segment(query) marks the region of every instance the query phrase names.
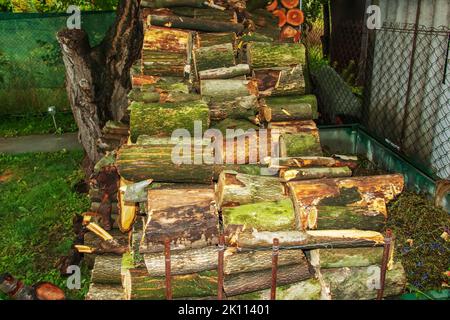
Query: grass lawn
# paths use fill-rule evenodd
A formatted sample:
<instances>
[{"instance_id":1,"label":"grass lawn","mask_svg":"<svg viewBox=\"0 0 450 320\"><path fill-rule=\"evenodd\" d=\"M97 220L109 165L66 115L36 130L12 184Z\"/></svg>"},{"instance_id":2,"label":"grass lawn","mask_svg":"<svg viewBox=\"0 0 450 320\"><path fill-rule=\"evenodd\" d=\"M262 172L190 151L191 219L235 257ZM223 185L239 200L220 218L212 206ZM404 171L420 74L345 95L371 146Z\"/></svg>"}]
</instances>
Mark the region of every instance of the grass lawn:
<instances>
[{"instance_id":1,"label":"grass lawn","mask_svg":"<svg viewBox=\"0 0 450 320\"><path fill-rule=\"evenodd\" d=\"M77 126L71 113L66 113L58 112L55 116L58 130L56 130L51 116L48 114L36 116L37 115L19 116L0 116L0 137L11 137L35 134L59 133L58 134L69 132L77 132Z\"/></svg>"},{"instance_id":2,"label":"grass lawn","mask_svg":"<svg viewBox=\"0 0 450 320\"><path fill-rule=\"evenodd\" d=\"M80 164L82 159L82 151L76 151L70 152L63 151L54 153L44 153L17 155L0 154L0 273L7 272L23 280L28 284L33 284L40 281L49 281L55 283L65 290L68 298L73 299L82 299L86 292L89 280L86 268L82 272L82 289L69 291L66 287L66 278L60 276L55 264L61 256L66 255L71 246L74 235L72 229L72 219L78 213L85 212L89 205L88 196L75 193L72 188L81 178ZM6 299L0 293L0 299Z\"/></svg>"}]
</instances>

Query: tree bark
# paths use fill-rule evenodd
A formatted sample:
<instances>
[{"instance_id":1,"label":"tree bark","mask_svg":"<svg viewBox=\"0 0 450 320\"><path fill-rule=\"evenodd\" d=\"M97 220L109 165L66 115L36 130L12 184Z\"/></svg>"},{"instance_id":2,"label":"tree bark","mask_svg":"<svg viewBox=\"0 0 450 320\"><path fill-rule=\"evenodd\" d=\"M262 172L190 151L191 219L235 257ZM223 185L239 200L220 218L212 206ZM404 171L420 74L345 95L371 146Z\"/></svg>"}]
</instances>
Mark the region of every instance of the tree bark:
<instances>
[{"instance_id":1,"label":"tree bark","mask_svg":"<svg viewBox=\"0 0 450 320\"><path fill-rule=\"evenodd\" d=\"M301 132L297 133L287 134L282 134L280 138L280 153L281 157L290 157L313 156L322 156L322 150L318 133L314 132Z\"/></svg>"},{"instance_id":2,"label":"tree bark","mask_svg":"<svg viewBox=\"0 0 450 320\"><path fill-rule=\"evenodd\" d=\"M209 105L209 117L211 121L219 121L227 119L248 119L255 116L258 111L258 101L256 96L246 96L244 97L238 97L233 100L220 102L211 102Z\"/></svg>"},{"instance_id":3,"label":"tree bark","mask_svg":"<svg viewBox=\"0 0 450 320\"><path fill-rule=\"evenodd\" d=\"M384 249L381 247L370 247L366 248L355 248L333 249L322 249L312 250L309 252L311 265L323 269L350 267L367 267L371 265L381 265Z\"/></svg>"},{"instance_id":4,"label":"tree bark","mask_svg":"<svg viewBox=\"0 0 450 320\"><path fill-rule=\"evenodd\" d=\"M171 28L184 29L207 32L229 32L240 33L244 30L244 26L242 24L236 23L218 21L202 19L198 19L186 17L167 16L159 15L149 15L147 18L147 25L160 26L162 27L170 25Z\"/></svg>"},{"instance_id":5,"label":"tree bark","mask_svg":"<svg viewBox=\"0 0 450 320\"><path fill-rule=\"evenodd\" d=\"M252 80L245 80L223 79L215 79L213 80L201 80L201 86L200 91L202 96L210 99L214 101L223 101L231 99L238 97L253 95L258 96L258 92L256 82Z\"/></svg>"},{"instance_id":6,"label":"tree bark","mask_svg":"<svg viewBox=\"0 0 450 320\"><path fill-rule=\"evenodd\" d=\"M199 33L197 36L197 47L207 47L215 45L230 43L235 47L237 38L236 34L232 32L227 32L229 33Z\"/></svg>"},{"instance_id":7,"label":"tree bark","mask_svg":"<svg viewBox=\"0 0 450 320\"><path fill-rule=\"evenodd\" d=\"M222 121L212 123L211 128L219 130L225 137L227 129L237 130L240 129L244 131L244 132L250 129L257 130L259 127L253 123L248 120L227 118L223 120L220 120ZM217 104L215 102L212 102L212 106L213 105ZM223 103L219 101L217 105L221 104ZM223 102L224 104L228 104L228 102ZM241 98L243 97L239 97L237 98Z\"/></svg>"},{"instance_id":8,"label":"tree bark","mask_svg":"<svg viewBox=\"0 0 450 320\"><path fill-rule=\"evenodd\" d=\"M224 290L227 297L258 291L270 288L271 284L271 269L261 271L241 273L238 274L225 276L224 285ZM285 285L309 279L312 275L309 265L305 258L305 263L286 266L278 268L277 277L277 285Z\"/></svg>"},{"instance_id":9,"label":"tree bark","mask_svg":"<svg viewBox=\"0 0 450 320\"><path fill-rule=\"evenodd\" d=\"M279 122L297 120L309 120L318 118L318 106L316 97L313 95L305 95L301 96L273 97L261 98L261 119L267 122Z\"/></svg>"},{"instance_id":10,"label":"tree bark","mask_svg":"<svg viewBox=\"0 0 450 320\"><path fill-rule=\"evenodd\" d=\"M146 8L151 8L155 9L160 8L184 7L199 8L203 8L205 7L204 2L206 1L202 0L145 0L141 1L141 7Z\"/></svg>"},{"instance_id":11,"label":"tree bark","mask_svg":"<svg viewBox=\"0 0 450 320\"><path fill-rule=\"evenodd\" d=\"M248 44L247 49L247 62L251 65L252 69L266 68L295 66L299 64L305 65L306 61L306 52L305 48L302 44L276 43L253 42Z\"/></svg>"},{"instance_id":12,"label":"tree bark","mask_svg":"<svg viewBox=\"0 0 450 320\"><path fill-rule=\"evenodd\" d=\"M121 121L126 121L126 110L128 105L127 92L131 89L130 68L139 57L142 46L143 30L139 17L139 2L135 0L128 1L122 0L118 6L116 20L99 46L90 48L88 37L86 31L75 29L71 30L67 29L58 32L57 37L62 49L63 59L66 69L66 86L70 103L79 131L79 139L89 160L86 164L86 173L91 173L94 165L102 156L102 152L97 147L97 142L101 137L101 129L108 120Z\"/></svg>"},{"instance_id":13,"label":"tree bark","mask_svg":"<svg viewBox=\"0 0 450 320\"><path fill-rule=\"evenodd\" d=\"M253 69L254 76L258 82L258 87L261 96L275 96L298 95L304 95L306 92L306 85L302 66L300 64L293 67L276 67L261 69Z\"/></svg>"},{"instance_id":14,"label":"tree bark","mask_svg":"<svg viewBox=\"0 0 450 320\"><path fill-rule=\"evenodd\" d=\"M95 283L90 283L89 290L86 296L86 300L125 300L123 287L120 285L101 284Z\"/></svg>"},{"instance_id":15,"label":"tree bark","mask_svg":"<svg viewBox=\"0 0 450 320\"><path fill-rule=\"evenodd\" d=\"M220 68L226 68L234 66L236 64L234 51L233 46L230 42L225 44L221 44L205 47L200 47L194 50L194 59L197 73L206 70Z\"/></svg>"},{"instance_id":16,"label":"tree bark","mask_svg":"<svg viewBox=\"0 0 450 320\"><path fill-rule=\"evenodd\" d=\"M271 159L270 164L271 167L282 169L307 168L316 167L326 167L330 168L335 167L348 167L354 170L357 166L357 161L347 160L341 160L340 158L330 157L288 157L286 158L275 158Z\"/></svg>"},{"instance_id":17,"label":"tree bark","mask_svg":"<svg viewBox=\"0 0 450 320\"><path fill-rule=\"evenodd\" d=\"M246 75L250 73L250 68L248 64L237 64L239 65L228 67L222 68L218 68L207 70L201 71L199 72L199 76L200 80L215 79L227 79L234 78L239 76Z\"/></svg>"},{"instance_id":18,"label":"tree bark","mask_svg":"<svg viewBox=\"0 0 450 320\"><path fill-rule=\"evenodd\" d=\"M122 284L121 275L122 256L114 255L98 255L95 260L94 265L92 272L91 282L99 284L120 285Z\"/></svg>"},{"instance_id":19,"label":"tree bark","mask_svg":"<svg viewBox=\"0 0 450 320\"><path fill-rule=\"evenodd\" d=\"M315 179L326 178L349 177L352 175L352 171L347 167L311 167L309 168L285 169L280 169L280 179L284 182Z\"/></svg>"}]
</instances>

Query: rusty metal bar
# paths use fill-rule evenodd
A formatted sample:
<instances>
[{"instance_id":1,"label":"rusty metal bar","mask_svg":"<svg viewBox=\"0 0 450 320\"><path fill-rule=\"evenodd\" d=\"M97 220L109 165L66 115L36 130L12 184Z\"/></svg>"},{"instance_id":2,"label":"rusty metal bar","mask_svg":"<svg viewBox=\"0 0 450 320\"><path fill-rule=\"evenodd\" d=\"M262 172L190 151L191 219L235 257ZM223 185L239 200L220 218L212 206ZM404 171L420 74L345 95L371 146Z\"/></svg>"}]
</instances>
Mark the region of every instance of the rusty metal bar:
<instances>
[{"instance_id":1,"label":"rusty metal bar","mask_svg":"<svg viewBox=\"0 0 450 320\"><path fill-rule=\"evenodd\" d=\"M172 300L172 295L171 274L171 260L170 243L170 239L166 239L164 244L165 262L165 275L166 295L166 300Z\"/></svg>"},{"instance_id":2,"label":"rusty metal bar","mask_svg":"<svg viewBox=\"0 0 450 320\"><path fill-rule=\"evenodd\" d=\"M223 272L224 266L224 255L225 247L224 243L225 243L224 239L224 235L223 234L219 236L218 256L218 292L217 296L218 300L223 300L223 290L224 276Z\"/></svg>"},{"instance_id":3,"label":"rusty metal bar","mask_svg":"<svg viewBox=\"0 0 450 320\"><path fill-rule=\"evenodd\" d=\"M391 249L392 239L392 231L391 229L387 229L384 241L384 246L382 262L380 276L380 287L378 290L377 296L377 300L382 300L384 292L385 283L387 267L389 261Z\"/></svg>"},{"instance_id":4,"label":"rusty metal bar","mask_svg":"<svg viewBox=\"0 0 450 320\"><path fill-rule=\"evenodd\" d=\"M279 246L279 241L276 237L273 240L273 245L272 264L272 268L271 289L271 300L275 300L276 298L277 277L278 262Z\"/></svg>"}]
</instances>

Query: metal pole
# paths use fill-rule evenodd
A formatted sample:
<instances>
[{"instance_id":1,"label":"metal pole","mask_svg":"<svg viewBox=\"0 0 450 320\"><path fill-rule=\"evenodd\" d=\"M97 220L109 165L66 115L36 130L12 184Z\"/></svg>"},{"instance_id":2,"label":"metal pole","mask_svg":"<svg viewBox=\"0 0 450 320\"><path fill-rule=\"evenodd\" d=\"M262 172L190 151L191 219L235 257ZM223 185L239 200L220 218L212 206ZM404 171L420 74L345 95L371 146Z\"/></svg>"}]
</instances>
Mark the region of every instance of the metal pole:
<instances>
[{"instance_id":1,"label":"metal pole","mask_svg":"<svg viewBox=\"0 0 450 320\"><path fill-rule=\"evenodd\" d=\"M272 269L271 290L271 300L275 300L276 298L277 275L278 261L279 245L279 241L276 237L273 240L273 244L272 265Z\"/></svg>"},{"instance_id":2,"label":"metal pole","mask_svg":"<svg viewBox=\"0 0 450 320\"><path fill-rule=\"evenodd\" d=\"M219 245L218 250L219 248L218 255L218 292L217 297L218 295L218 300L223 300L223 286L224 278L223 274L224 256L225 245L224 244L224 236L222 233L219 238Z\"/></svg>"},{"instance_id":3,"label":"metal pole","mask_svg":"<svg viewBox=\"0 0 450 320\"><path fill-rule=\"evenodd\" d=\"M382 261L380 277L380 288L378 291L377 296L377 300L382 300L384 292L385 282L387 267L389 260L391 248L392 238L392 233L391 229L387 229L384 241L384 248Z\"/></svg>"},{"instance_id":4,"label":"metal pole","mask_svg":"<svg viewBox=\"0 0 450 320\"><path fill-rule=\"evenodd\" d=\"M170 243L170 239L166 239L164 244L165 246L165 274L166 294L166 300L172 300L172 296L171 277L171 260Z\"/></svg>"}]
</instances>

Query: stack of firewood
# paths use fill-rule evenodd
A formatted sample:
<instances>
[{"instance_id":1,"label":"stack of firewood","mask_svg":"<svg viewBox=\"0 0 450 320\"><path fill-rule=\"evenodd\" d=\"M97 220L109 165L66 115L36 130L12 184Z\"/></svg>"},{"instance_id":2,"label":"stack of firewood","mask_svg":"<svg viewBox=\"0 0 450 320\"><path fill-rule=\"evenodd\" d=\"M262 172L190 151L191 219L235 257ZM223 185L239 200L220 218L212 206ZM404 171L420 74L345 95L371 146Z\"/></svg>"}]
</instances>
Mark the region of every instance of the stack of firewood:
<instances>
[{"instance_id":1,"label":"stack of firewood","mask_svg":"<svg viewBox=\"0 0 450 320\"><path fill-rule=\"evenodd\" d=\"M351 177L357 158L343 156L323 157L318 128L313 120L318 117L317 100L310 93L305 47L300 44L275 41L261 33L257 23L243 23L240 18L241 3L188 0L142 1L145 30L142 58L132 70L133 89L130 93L130 140L113 155L113 164L121 178L117 192L119 212L116 222L121 232L130 234L129 253L113 258L109 256L97 257L92 282L105 285L122 283L126 299L205 298L217 296L221 269L224 275L223 292L228 299L269 299L274 267L273 254L277 254L276 271L277 299L376 299L382 264L387 268L384 296L394 295L403 291L405 280L403 269L384 248L385 239L382 234L387 214L385 205L403 190L403 177L398 175ZM218 154L211 146L211 138L192 139L199 128L203 131L213 127L225 133L227 129L254 129L246 132L242 151L237 137L225 137ZM192 136L181 141L170 137L177 128ZM224 239L224 264L219 263L219 239ZM179 163L173 160L174 149L184 151ZM250 155L251 149L263 150L254 159ZM267 129L268 135L264 140L259 134ZM109 295L96 292L89 297ZM106 168L112 164L104 159ZM276 176L263 176L269 172Z\"/></svg>"}]
</instances>

